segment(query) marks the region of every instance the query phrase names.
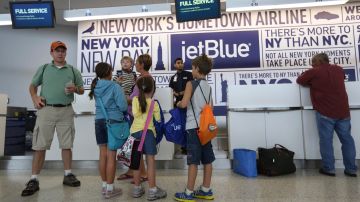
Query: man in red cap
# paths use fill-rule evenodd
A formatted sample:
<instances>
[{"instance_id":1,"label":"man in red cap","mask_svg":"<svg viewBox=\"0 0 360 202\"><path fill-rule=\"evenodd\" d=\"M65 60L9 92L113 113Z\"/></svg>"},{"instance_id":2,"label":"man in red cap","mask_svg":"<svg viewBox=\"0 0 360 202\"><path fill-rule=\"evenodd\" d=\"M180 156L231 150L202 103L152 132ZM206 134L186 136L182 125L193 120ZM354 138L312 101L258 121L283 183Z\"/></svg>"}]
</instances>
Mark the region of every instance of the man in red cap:
<instances>
[{"instance_id":1,"label":"man in red cap","mask_svg":"<svg viewBox=\"0 0 360 202\"><path fill-rule=\"evenodd\" d=\"M33 78L29 88L32 100L36 109L38 109L36 123L33 132L33 137L32 148L34 152L32 164L32 174L31 178L22 192L21 196L28 196L33 194L39 190L39 185L38 176L44 164L46 150L50 149L55 130L56 129L59 142L59 146L62 150L62 157L64 165L64 175L63 184L74 187L80 186L80 181L71 173L72 151L73 143L75 135L74 124L74 111L71 104L74 100L74 93L81 95L84 93L83 82L81 74L76 68L66 63L65 59L67 48L64 42L59 41L51 42L50 53L53 59L51 63L40 66ZM39 96L37 88L41 85L41 91Z\"/></svg>"}]
</instances>

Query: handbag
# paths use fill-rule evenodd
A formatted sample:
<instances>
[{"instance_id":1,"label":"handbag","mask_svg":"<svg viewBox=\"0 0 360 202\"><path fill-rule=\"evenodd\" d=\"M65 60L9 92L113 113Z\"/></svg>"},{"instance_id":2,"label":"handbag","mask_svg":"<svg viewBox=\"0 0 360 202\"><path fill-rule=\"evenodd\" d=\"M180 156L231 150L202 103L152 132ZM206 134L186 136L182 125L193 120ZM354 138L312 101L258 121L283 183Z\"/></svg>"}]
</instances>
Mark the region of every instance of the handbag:
<instances>
[{"instance_id":1,"label":"handbag","mask_svg":"<svg viewBox=\"0 0 360 202\"><path fill-rule=\"evenodd\" d=\"M118 121L110 120L106 111L103 103L101 98L99 99L100 107L105 117L106 121L107 132L108 140L107 147L111 150L116 150L123 146L130 134L130 130L128 122L124 120L120 122Z\"/></svg>"},{"instance_id":2,"label":"handbag","mask_svg":"<svg viewBox=\"0 0 360 202\"><path fill-rule=\"evenodd\" d=\"M289 150L285 147L279 144L274 144L276 145L272 148L268 149L259 147L258 150L259 157L258 166L258 172L265 175L270 176L275 176L293 173L297 170L296 169L294 162L293 163L294 152Z\"/></svg>"},{"instance_id":3,"label":"handbag","mask_svg":"<svg viewBox=\"0 0 360 202\"><path fill-rule=\"evenodd\" d=\"M117 160L124 164L124 165L129 167L131 169L135 170L139 169L141 158L142 150L145 138L150 121L153 113L154 105L154 100L152 100L149 111L144 128L142 132L141 140L139 141L131 135L128 137L125 143L117 152Z\"/></svg>"},{"instance_id":4,"label":"handbag","mask_svg":"<svg viewBox=\"0 0 360 202\"><path fill-rule=\"evenodd\" d=\"M137 140L132 136L130 135L127 139L126 141L121 148L117 152L117 160L125 165L129 167L131 163L131 158L134 142Z\"/></svg>"},{"instance_id":5,"label":"handbag","mask_svg":"<svg viewBox=\"0 0 360 202\"><path fill-rule=\"evenodd\" d=\"M165 120L163 112L160 104L158 100L155 100L158 104L160 111L160 120L158 121L157 122L153 116L153 121L156 133L156 144L159 144L163 138L163 137L165 133Z\"/></svg>"},{"instance_id":6,"label":"handbag","mask_svg":"<svg viewBox=\"0 0 360 202\"><path fill-rule=\"evenodd\" d=\"M165 123L165 137L167 141L172 142L179 145L186 146L186 132L185 128L186 122L186 109L175 108L168 111L171 115L171 117L169 121Z\"/></svg>"},{"instance_id":7,"label":"handbag","mask_svg":"<svg viewBox=\"0 0 360 202\"><path fill-rule=\"evenodd\" d=\"M233 171L238 174L248 177L256 177L257 175L256 155L256 151L247 149L234 149L233 152L233 158L234 156L233 163Z\"/></svg>"}]
</instances>

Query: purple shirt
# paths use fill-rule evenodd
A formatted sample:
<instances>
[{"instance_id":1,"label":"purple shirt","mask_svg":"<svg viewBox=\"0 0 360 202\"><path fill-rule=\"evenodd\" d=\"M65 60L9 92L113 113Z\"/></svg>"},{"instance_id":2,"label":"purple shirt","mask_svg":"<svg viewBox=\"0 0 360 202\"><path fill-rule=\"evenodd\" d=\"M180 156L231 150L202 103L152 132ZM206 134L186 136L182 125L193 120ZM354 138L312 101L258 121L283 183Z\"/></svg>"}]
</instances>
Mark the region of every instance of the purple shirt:
<instances>
[{"instance_id":1,"label":"purple shirt","mask_svg":"<svg viewBox=\"0 0 360 202\"><path fill-rule=\"evenodd\" d=\"M135 87L134 85L133 91L130 96L130 98L132 101L134 97L139 95L139 89L135 83ZM130 103L128 106L128 115L129 113L132 117L133 116L132 111L132 106ZM156 89L155 81L151 75L152 74L144 74L146 75L142 75L137 78L137 80L143 76L150 76L154 81L154 86ZM155 90L154 91L155 93Z\"/></svg>"}]
</instances>

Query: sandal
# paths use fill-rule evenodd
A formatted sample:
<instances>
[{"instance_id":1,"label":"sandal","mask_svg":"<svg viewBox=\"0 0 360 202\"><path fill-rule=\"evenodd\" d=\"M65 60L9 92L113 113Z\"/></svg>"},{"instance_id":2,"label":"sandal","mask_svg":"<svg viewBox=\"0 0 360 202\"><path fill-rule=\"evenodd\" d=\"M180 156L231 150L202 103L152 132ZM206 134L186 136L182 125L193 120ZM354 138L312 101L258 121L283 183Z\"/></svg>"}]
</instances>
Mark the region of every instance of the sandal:
<instances>
[{"instance_id":1,"label":"sandal","mask_svg":"<svg viewBox=\"0 0 360 202\"><path fill-rule=\"evenodd\" d=\"M148 179L147 177L146 177L141 177L140 180L141 183L149 180ZM134 180L133 181L132 179L131 184L134 184Z\"/></svg>"},{"instance_id":2,"label":"sandal","mask_svg":"<svg viewBox=\"0 0 360 202\"><path fill-rule=\"evenodd\" d=\"M132 179L133 177L134 176L125 173L123 174L121 174L118 178L117 176L117 180L123 180Z\"/></svg>"}]
</instances>

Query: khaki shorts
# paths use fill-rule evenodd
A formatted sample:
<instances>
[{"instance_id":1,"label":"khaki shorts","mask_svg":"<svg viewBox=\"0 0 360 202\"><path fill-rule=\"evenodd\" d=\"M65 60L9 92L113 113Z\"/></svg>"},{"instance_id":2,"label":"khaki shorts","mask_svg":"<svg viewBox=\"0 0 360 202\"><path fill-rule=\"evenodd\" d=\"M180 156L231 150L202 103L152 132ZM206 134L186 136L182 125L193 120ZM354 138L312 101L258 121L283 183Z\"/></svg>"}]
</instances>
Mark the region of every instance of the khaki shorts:
<instances>
[{"instance_id":1,"label":"khaki shorts","mask_svg":"<svg viewBox=\"0 0 360 202\"><path fill-rule=\"evenodd\" d=\"M57 135L60 149L70 149L73 147L73 143L75 135L74 120L74 111L71 105L67 107L56 107L46 106L38 110L36 122L33 133L32 150L49 150L54 136L55 128Z\"/></svg>"}]
</instances>

